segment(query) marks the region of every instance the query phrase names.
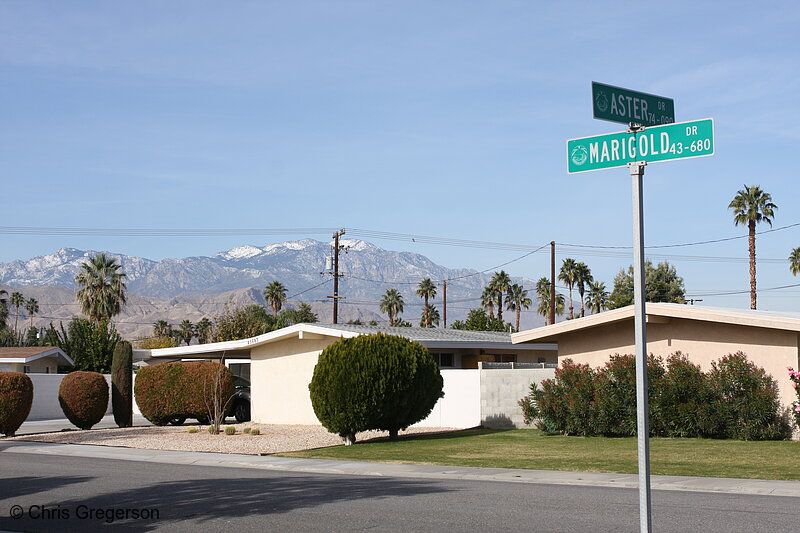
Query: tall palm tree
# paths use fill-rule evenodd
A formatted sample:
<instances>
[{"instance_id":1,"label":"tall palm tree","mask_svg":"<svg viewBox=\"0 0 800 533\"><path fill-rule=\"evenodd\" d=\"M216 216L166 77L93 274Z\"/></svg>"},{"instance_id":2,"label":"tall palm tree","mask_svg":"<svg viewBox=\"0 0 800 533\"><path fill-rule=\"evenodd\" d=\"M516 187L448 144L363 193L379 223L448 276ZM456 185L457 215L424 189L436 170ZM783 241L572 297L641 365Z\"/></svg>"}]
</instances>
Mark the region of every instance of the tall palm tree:
<instances>
[{"instance_id":1,"label":"tall palm tree","mask_svg":"<svg viewBox=\"0 0 800 533\"><path fill-rule=\"evenodd\" d=\"M196 325L196 329L198 338L198 342L202 344L210 342L213 326L213 322L204 316Z\"/></svg>"},{"instance_id":2,"label":"tall palm tree","mask_svg":"<svg viewBox=\"0 0 800 533\"><path fill-rule=\"evenodd\" d=\"M81 264L81 272L76 276L75 281L78 287L77 298L81 305L82 312L88 317L98 323L103 319L109 319L121 312L122 307L126 302L126 292L127 288L125 282L126 275L121 270L121 266L115 258L108 257L105 253L99 253Z\"/></svg>"},{"instance_id":3,"label":"tall palm tree","mask_svg":"<svg viewBox=\"0 0 800 533\"><path fill-rule=\"evenodd\" d=\"M505 271L501 270L500 272L495 272L489 284L495 296L497 307L497 315L499 320L502 321L503 303L503 298L511 284L511 280L509 276Z\"/></svg>"},{"instance_id":4,"label":"tall palm tree","mask_svg":"<svg viewBox=\"0 0 800 533\"><path fill-rule=\"evenodd\" d=\"M8 294L6 290L0 289L0 329L6 328L6 323L8 316L9 312L7 304L7 298Z\"/></svg>"},{"instance_id":5,"label":"tall palm tree","mask_svg":"<svg viewBox=\"0 0 800 533\"><path fill-rule=\"evenodd\" d=\"M796 276L800 271L800 247L798 247L793 249L789 256L790 268L791 273Z\"/></svg>"},{"instance_id":6,"label":"tall palm tree","mask_svg":"<svg viewBox=\"0 0 800 533\"><path fill-rule=\"evenodd\" d=\"M386 290L386 291L380 302L380 310L388 315L389 319L389 327L394 326L394 321L395 317L403 312L404 308L404 303L402 295L396 289L392 288Z\"/></svg>"},{"instance_id":7,"label":"tall palm tree","mask_svg":"<svg viewBox=\"0 0 800 533\"><path fill-rule=\"evenodd\" d=\"M756 225L761 222L767 222L771 227L774 211L779 207L772 202L771 194L765 192L758 186L750 186L744 185L744 189L738 191L728 208L733 210L735 226L747 224L749 235L748 241L749 253L749 261L751 309L756 309L757 296L756 289L756 246L755 241Z\"/></svg>"},{"instance_id":8,"label":"tall palm tree","mask_svg":"<svg viewBox=\"0 0 800 533\"><path fill-rule=\"evenodd\" d=\"M440 315L438 309L433 305L427 305L422 317L420 318L419 327L425 327L438 326L440 322Z\"/></svg>"},{"instance_id":9,"label":"tall palm tree","mask_svg":"<svg viewBox=\"0 0 800 533\"><path fill-rule=\"evenodd\" d=\"M195 336L196 330L196 326L192 322L186 319L179 324L178 331L182 340L189 346L193 337Z\"/></svg>"},{"instance_id":10,"label":"tall palm tree","mask_svg":"<svg viewBox=\"0 0 800 533\"><path fill-rule=\"evenodd\" d=\"M488 284L484 289L481 295L481 306L484 308L491 318L494 318L495 298L494 292L493 288Z\"/></svg>"},{"instance_id":11,"label":"tall palm tree","mask_svg":"<svg viewBox=\"0 0 800 533\"><path fill-rule=\"evenodd\" d=\"M608 303L609 293L605 287L605 283L592 281L588 286L588 294L586 295L585 302L588 307L596 314L607 308Z\"/></svg>"},{"instance_id":12,"label":"tall palm tree","mask_svg":"<svg viewBox=\"0 0 800 533\"><path fill-rule=\"evenodd\" d=\"M550 279L546 277L542 277L537 281L536 288L536 293L539 304L538 303L537 312L545 317L545 325L550 324L549 320L551 285ZM556 315L562 316L564 312L564 296L556 291L555 306Z\"/></svg>"},{"instance_id":13,"label":"tall palm tree","mask_svg":"<svg viewBox=\"0 0 800 533\"><path fill-rule=\"evenodd\" d=\"M153 325L153 336L158 337L172 337L172 326L165 320L157 320Z\"/></svg>"},{"instance_id":14,"label":"tall palm tree","mask_svg":"<svg viewBox=\"0 0 800 533\"><path fill-rule=\"evenodd\" d=\"M577 262L575 271L576 275L575 283L580 296L581 304L580 317L585 317L584 297L586 286L593 281L593 277L589 268L584 262Z\"/></svg>"},{"instance_id":15,"label":"tall palm tree","mask_svg":"<svg viewBox=\"0 0 800 533\"><path fill-rule=\"evenodd\" d=\"M263 293L273 312L276 316L280 311L284 302L285 302L287 298L286 294L287 290L279 281L275 280L268 285L267 285Z\"/></svg>"},{"instance_id":16,"label":"tall palm tree","mask_svg":"<svg viewBox=\"0 0 800 533\"><path fill-rule=\"evenodd\" d=\"M33 298L29 298L25 303L25 309L29 316L30 320L30 327L33 327L32 321L35 314L39 312L39 308L38 301Z\"/></svg>"},{"instance_id":17,"label":"tall palm tree","mask_svg":"<svg viewBox=\"0 0 800 533\"><path fill-rule=\"evenodd\" d=\"M573 307L572 291L577 279L577 264L575 260L571 258L567 258L563 260L558 279L566 284L569 290L569 317L570 319L574 318Z\"/></svg>"},{"instance_id":18,"label":"tall palm tree","mask_svg":"<svg viewBox=\"0 0 800 533\"><path fill-rule=\"evenodd\" d=\"M25 299L22 293L16 291L11 294L10 302L16 309L15 318L14 333L17 334L18 332L18 321L20 313L20 309L25 303Z\"/></svg>"},{"instance_id":19,"label":"tall palm tree","mask_svg":"<svg viewBox=\"0 0 800 533\"><path fill-rule=\"evenodd\" d=\"M519 332L521 309L523 308L528 309L532 303L532 301L528 296L528 292L521 284L512 284L507 291L507 309L516 312L515 330Z\"/></svg>"},{"instance_id":20,"label":"tall palm tree","mask_svg":"<svg viewBox=\"0 0 800 533\"><path fill-rule=\"evenodd\" d=\"M432 281L430 278L426 278L418 284L418 287L416 293L419 297L424 299L423 323L420 327L430 328L431 322L429 315L429 298L431 299L435 298L437 291L436 285Z\"/></svg>"}]
</instances>

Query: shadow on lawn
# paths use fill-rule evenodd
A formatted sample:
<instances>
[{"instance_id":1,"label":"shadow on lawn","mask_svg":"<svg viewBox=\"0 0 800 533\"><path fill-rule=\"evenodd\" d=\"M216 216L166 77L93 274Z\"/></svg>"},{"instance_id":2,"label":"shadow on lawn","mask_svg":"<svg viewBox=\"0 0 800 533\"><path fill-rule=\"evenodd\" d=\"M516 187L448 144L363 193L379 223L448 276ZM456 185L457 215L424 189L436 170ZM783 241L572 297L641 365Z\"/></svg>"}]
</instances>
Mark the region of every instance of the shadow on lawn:
<instances>
[{"instance_id":1,"label":"shadow on lawn","mask_svg":"<svg viewBox=\"0 0 800 533\"><path fill-rule=\"evenodd\" d=\"M489 435L498 434L512 430L514 428L500 429L492 429L480 427L476 428L453 431L449 431L438 433L412 434L401 434L396 441L392 441L387 437L378 437L357 442L364 443L387 442L417 441L438 440L443 440L461 438L473 436Z\"/></svg>"}]
</instances>

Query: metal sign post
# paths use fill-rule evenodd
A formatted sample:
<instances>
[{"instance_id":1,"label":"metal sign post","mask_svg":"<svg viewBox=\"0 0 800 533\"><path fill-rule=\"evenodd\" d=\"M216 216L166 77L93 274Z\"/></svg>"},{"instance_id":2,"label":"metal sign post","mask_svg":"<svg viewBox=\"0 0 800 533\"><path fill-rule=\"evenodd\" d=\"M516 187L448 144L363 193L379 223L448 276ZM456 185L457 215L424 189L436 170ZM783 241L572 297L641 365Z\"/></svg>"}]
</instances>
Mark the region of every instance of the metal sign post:
<instances>
[{"instance_id":1,"label":"metal sign post","mask_svg":"<svg viewBox=\"0 0 800 533\"><path fill-rule=\"evenodd\" d=\"M628 164L632 181L632 202L634 309L637 415L637 446L640 518L640 532L650 533L652 529L649 444L649 411L646 339L645 285L644 278L644 245L643 194L642 190L645 160Z\"/></svg>"}]
</instances>

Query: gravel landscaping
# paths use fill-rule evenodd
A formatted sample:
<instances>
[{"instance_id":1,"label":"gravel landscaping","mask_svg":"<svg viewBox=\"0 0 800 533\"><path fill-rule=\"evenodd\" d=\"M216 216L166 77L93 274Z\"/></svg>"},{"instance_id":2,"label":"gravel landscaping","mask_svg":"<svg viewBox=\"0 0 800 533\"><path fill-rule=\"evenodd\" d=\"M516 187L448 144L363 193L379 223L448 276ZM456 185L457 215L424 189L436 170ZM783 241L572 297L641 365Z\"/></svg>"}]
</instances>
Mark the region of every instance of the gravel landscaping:
<instances>
[{"instance_id":1,"label":"gravel landscaping","mask_svg":"<svg viewBox=\"0 0 800 533\"><path fill-rule=\"evenodd\" d=\"M197 433L188 433L190 425L178 426L154 426L108 429L79 430L27 435L6 439L39 442L112 446L149 449L244 454L269 454L341 445L341 438L320 426L294 425L278 425L246 423L233 425L236 429L236 435L212 435L207 432L207 426L193 426L200 428ZM401 440L404 435L456 431L452 428L410 428L400 433ZM357 433L357 442L388 437L388 432L378 431ZM252 435L241 432L246 427L260 429L260 435Z\"/></svg>"}]
</instances>

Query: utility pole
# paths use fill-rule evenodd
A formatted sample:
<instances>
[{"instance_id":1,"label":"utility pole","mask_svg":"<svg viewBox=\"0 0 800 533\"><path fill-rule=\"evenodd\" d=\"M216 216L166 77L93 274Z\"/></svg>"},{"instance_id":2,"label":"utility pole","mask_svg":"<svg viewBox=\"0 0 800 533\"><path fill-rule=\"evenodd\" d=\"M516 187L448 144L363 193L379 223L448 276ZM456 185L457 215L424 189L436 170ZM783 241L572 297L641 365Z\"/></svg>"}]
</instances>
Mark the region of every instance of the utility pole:
<instances>
[{"instance_id":1,"label":"utility pole","mask_svg":"<svg viewBox=\"0 0 800 533\"><path fill-rule=\"evenodd\" d=\"M447 283L445 279L443 282L443 328L447 328Z\"/></svg>"},{"instance_id":2,"label":"utility pole","mask_svg":"<svg viewBox=\"0 0 800 533\"><path fill-rule=\"evenodd\" d=\"M338 301L340 297L338 293L339 283L339 279L342 275L339 271L339 253L340 251L339 238L345 234L345 230L342 229L333 234L334 244L333 271L333 281L334 283L332 300L333 298L333 324L338 324Z\"/></svg>"},{"instance_id":3,"label":"utility pole","mask_svg":"<svg viewBox=\"0 0 800 533\"><path fill-rule=\"evenodd\" d=\"M549 321L551 325L555 324L556 308L555 276L555 264L556 260L555 249L555 241L551 241L551 271L550 300Z\"/></svg>"}]
</instances>

